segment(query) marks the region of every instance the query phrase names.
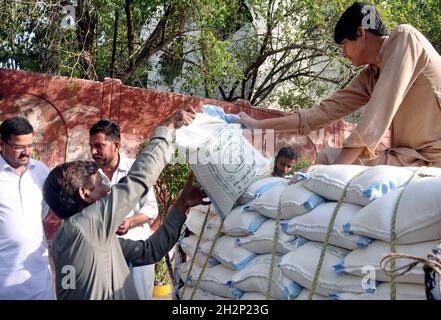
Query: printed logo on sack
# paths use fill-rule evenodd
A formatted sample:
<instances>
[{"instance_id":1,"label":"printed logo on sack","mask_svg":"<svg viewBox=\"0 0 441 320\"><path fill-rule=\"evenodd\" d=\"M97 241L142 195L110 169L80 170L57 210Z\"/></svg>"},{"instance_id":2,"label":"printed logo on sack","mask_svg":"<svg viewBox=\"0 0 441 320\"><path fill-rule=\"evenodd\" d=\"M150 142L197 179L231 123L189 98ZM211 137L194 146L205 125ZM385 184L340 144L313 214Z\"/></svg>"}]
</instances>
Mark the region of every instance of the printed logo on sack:
<instances>
[{"instance_id":1,"label":"printed logo on sack","mask_svg":"<svg viewBox=\"0 0 441 320\"><path fill-rule=\"evenodd\" d=\"M221 162L223 165L224 170L228 173L236 173L241 171L245 164L245 160L243 147L238 143L231 143L226 146L223 154Z\"/></svg>"}]
</instances>

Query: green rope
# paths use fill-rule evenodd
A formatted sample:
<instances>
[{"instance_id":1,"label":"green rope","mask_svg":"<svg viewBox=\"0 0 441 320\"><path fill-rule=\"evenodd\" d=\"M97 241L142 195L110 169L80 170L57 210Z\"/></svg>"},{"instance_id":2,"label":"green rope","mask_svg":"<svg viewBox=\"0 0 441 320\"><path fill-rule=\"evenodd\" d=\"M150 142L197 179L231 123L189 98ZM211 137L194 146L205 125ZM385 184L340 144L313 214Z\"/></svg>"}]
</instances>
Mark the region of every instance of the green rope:
<instances>
[{"instance_id":1,"label":"green rope","mask_svg":"<svg viewBox=\"0 0 441 320\"><path fill-rule=\"evenodd\" d=\"M280 219L281 215L281 205L279 200L276 218L275 230L274 235L274 239L272 249L272 253L270 266L269 270L268 283L266 294L266 300L270 300L271 298L271 293L272 281L275 263L276 261L276 253L277 245L279 238Z\"/></svg>"},{"instance_id":2,"label":"green rope","mask_svg":"<svg viewBox=\"0 0 441 320\"><path fill-rule=\"evenodd\" d=\"M321 270L329 243L330 236L332 232L335 221L337 214L341 207L346 196L347 190L351 182L365 172L367 170L363 170L352 178L347 184L344 189L334 209L330 219L325 237L319 259L313 278L310 292L308 296L308 300L312 300L316 290Z\"/></svg>"},{"instance_id":3,"label":"green rope","mask_svg":"<svg viewBox=\"0 0 441 320\"><path fill-rule=\"evenodd\" d=\"M188 280L189 280L194 263L196 255L197 255L200 243L202 239L202 236L205 230L206 224L208 220L208 217L210 213L210 206L208 206L208 208L205 214L204 222L203 223L200 232L200 236L198 239L196 246L195 251L192 258L190 263L190 267L186 277L185 282L187 285ZM186 290L186 284L183 290L181 295L183 298Z\"/></svg>"},{"instance_id":4,"label":"green rope","mask_svg":"<svg viewBox=\"0 0 441 320\"><path fill-rule=\"evenodd\" d=\"M192 293L190 297L190 300L194 300L193 299L198 288L200 284L200 282L208 264L209 259L212 255L217 241L220 237L222 233L221 231L223 227L224 220L222 220L217 231L215 238L212 243L206 260L203 265L201 271L194 287Z\"/></svg>"},{"instance_id":5,"label":"green rope","mask_svg":"<svg viewBox=\"0 0 441 320\"><path fill-rule=\"evenodd\" d=\"M396 222L398 210L399 205L404 192L411 182L417 175L422 176L427 176L429 175L420 174L420 171L426 167L422 167L416 170L409 180L406 185L401 192L395 205L391 221L391 253L394 254L396 253L396 237L397 239L396 230ZM390 300L396 300L396 294L397 296L396 287L396 274L392 273L390 276ZM396 263L395 259L391 259L391 269L394 270L396 269Z\"/></svg>"}]
</instances>

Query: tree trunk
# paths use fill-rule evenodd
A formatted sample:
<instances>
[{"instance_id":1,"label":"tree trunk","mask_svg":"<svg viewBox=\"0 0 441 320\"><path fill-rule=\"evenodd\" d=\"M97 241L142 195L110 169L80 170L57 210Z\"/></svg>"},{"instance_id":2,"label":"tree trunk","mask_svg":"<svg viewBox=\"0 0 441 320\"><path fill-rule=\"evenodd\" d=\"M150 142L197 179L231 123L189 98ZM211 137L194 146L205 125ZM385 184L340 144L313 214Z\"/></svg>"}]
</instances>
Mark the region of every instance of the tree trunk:
<instances>
[{"instance_id":1,"label":"tree trunk","mask_svg":"<svg viewBox=\"0 0 441 320\"><path fill-rule=\"evenodd\" d=\"M114 78L115 61L116 53L117 41L118 25L119 13L117 9L115 11L114 31L113 37L112 52L112 53L110 69L110 77L113 78Z\"/></svg>"},{"instance_id":2,"label":"tree trunk","mask_svg":"<svg viewBox=\"0 0 441 320\"><path fill-rule=\"evenodd\" d=\"M96 78L95 73L94 67L93 46L97 22L97 17L95 13L90 11L94 10L90 6L90 0L78 0L77 5L76 11L77 27L77 34L78 46L81 51L79 58L79 62L82 68L82 78L94 80Z\"/></svg>"},{"instance_id":3,"label":"tree trunk","mask_svg":"<svg viewBox=\"0 0 441 320\"><path fill-rule=\"evenodd\" d=\"M134 48L134 35L133 31L134 27L133 26L133 22L131 13L130 4L131 0L126 0L125 3L125 8L127 24L127 42L129 61L129 68L133 68L134 66L133 56Z\"/></svg>"},{"instance_id":4,"label":"tree trunk","mask_svg":"<svg viewBox=\"0 0 441 320\"><path fill-rule=\"evenodd\" d=\"M149 37L135 53L130 57L131 63L124 73L120 78L123 83L127 81L132 75L142 64L159 51L163 49L173 41L178 36L183 32L183 28L186 18L185 12L180 12L178 16L176 13L176 8L173 6L169 6L166 10L162 18L154 30Z\"/></svg>"}]
</instances>

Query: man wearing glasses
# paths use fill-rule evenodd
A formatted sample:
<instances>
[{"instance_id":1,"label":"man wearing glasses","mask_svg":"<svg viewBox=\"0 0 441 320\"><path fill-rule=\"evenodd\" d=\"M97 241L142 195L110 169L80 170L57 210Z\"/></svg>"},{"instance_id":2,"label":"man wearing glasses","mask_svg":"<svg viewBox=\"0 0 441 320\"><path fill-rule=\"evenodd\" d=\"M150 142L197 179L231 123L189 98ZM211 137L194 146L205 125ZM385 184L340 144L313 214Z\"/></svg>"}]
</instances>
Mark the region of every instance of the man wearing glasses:
<instances>
[{"instance_id":1,"label":"man wearing glasses","mask_svg":"<svg viewBox=\"0 0 441 320\"><path fill-rule=\"evenodd\" d=\"M48 168L41 162L31 159L31 154L35 147L33 140L33 127L25 118L13 117L2 122L0 126L0 259L0 299L54 299L54 292L52 286L52 277L49 265L47 245L42 222L48 211L48 205L43 201L42 190L43 184L49 172Z\"/></svg>"}]
</instances>

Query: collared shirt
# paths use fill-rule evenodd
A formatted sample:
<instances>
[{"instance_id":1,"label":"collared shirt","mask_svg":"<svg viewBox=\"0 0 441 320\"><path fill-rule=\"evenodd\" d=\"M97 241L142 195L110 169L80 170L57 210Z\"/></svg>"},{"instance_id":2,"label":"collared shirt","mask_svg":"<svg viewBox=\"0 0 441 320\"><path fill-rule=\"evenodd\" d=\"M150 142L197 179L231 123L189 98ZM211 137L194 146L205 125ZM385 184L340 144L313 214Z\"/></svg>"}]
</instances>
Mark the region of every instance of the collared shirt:
<instances>
[{"instance_id":1,"label":"collared shirt","mask_svg":"<svg viewBox=\"0 0 441 320\"><path fill-rule=\"evenodd\" d=\"M419 160L423 161L428 165L441 166L441 57L426 38L417 30L409 25L401 25L391 31L389 38L384 41L378 57L378 65L369 65L343 89L339 90L332 96L313 108L299 111L300 130L307 134L310 130L324 127L364 106L365 110L355 130L343 143L343 147L363 147L362 160L374 160L378 155L376 149L387 130L392 129L391 149L398 158L402 166L411 166Z\"/></svg>"},{"instance_id":2,"label":"collared shirt","mask_svg":"<svg viewBox=\"0 0 441 320\"><path fill-rule=\"evenodd\" d=\"M126 218L139 214L143 214L150 218L151 223L158 215L158 207L153 187L151 188L145 196L136 205L129 213ZM126 176L129 171L135 160L120 155L118 167L113 174L110 184L112 186L120 181L124 177ZM145 223L132 228L124 235L120 237L133 240L145 240L150 236L151 232L149 223ZM103 174L103 178L106 178L108 183L108 177Z\"/></svg>"},{"instance_id":3,"label":"collared shirt","mask_svg":"<svg viewBox=\"0 0 441 320\"><path fill-rule=\"evenodd\" d=\"M48 207L43 200L42 189L45 180L49 172L48 168L41 162L31 159L21 177L6 161L0 154L0 299L53 299L52 277L49 265L47 245L42 222L48 211Z\"/></svg>"}]
</instances>

